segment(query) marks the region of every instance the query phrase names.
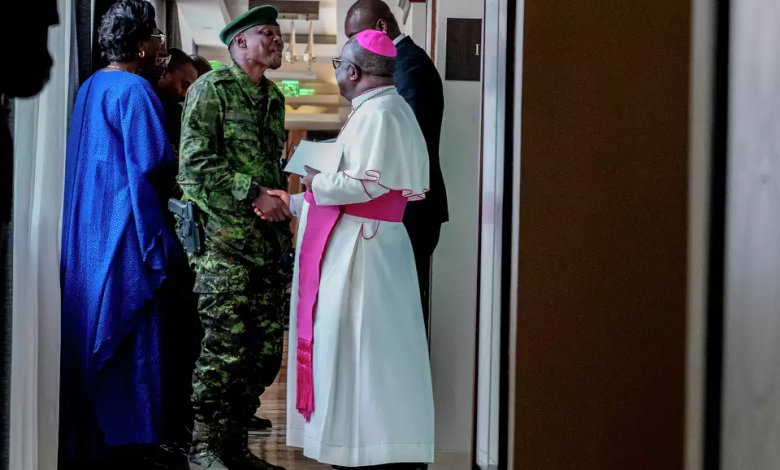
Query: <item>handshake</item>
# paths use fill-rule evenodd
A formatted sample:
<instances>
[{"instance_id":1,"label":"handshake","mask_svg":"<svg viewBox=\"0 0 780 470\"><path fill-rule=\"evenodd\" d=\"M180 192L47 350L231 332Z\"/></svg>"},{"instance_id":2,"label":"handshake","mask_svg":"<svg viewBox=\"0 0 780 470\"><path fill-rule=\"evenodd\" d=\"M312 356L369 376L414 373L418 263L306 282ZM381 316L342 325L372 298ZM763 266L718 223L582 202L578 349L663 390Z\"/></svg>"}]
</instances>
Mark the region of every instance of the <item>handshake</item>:
<instances>
[{"instance_id":1,"label":"handshake","mask_svg":"<svg viewBox=\"0 0 780 470\"><path fill-rule=\"evenodd\" d=\"M252 204L254 211L261 219L273 222L281 222L293 217L290 209L290 194L285 191L268 189L263 188L260 195L254 200ZM305 165L307 173L302 182L307 189L312 187L313 179L320 172Z\"/></svg>"}]
</instances>

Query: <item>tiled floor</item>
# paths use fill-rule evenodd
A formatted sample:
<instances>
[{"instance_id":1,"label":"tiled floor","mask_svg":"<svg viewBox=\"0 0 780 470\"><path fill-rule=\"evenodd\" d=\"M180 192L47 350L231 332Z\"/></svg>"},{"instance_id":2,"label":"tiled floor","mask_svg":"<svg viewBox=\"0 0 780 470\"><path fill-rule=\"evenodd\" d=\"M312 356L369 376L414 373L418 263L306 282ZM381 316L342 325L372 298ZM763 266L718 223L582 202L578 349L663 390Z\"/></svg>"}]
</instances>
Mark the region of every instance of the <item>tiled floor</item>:
<instances>
[{"instance_id":1,"label":"tiled floor","mask_svg":"<svg viewBox=\"0 0 780 470\"><path fill-rule=\"evenodd\" d=\"M257 455L265 459L269 462L284 467L288 470L313 470L332 469L327 465L322 465L303 456L300 450L286 446L286 385L287 381L286 372L287 367L286 352L287 345L285 340L285 359L280 373L274 385L268 389L261 399L262 403L258 415L272 420L273 429L266 432L258 432L250 435L250 448ZM461 453L436 453L436 464L431 466L429 470L469 470L471 466L469 456Z\"/></svg>"},{"instance_id":2,"label":"tiled floor","mask_svg":"<svg viewBox=\"0 0 780 470\"><path fill-rule=\"evenodd\" d=\"M274 385L267 390L261 398L261 405L258 415L272 420L273 428L270 430L250 434L250 448L257 455L276 465L282 466L288 470L313 470L330 469L330 466L319 464L303 456L300 450L291 448L286 445L286 372L287 368L286 359L286 349L287 345L285 340L285 358L283 362L282 369Z\"/></svg>"},{"instance_id":3,"label":"tiled floor","mask_svg":"<svg viewBox=\"0 0 780 470\"><path fill-rule=\"evenodd\" d=\"M274 385L267 390L261 398L262 403L257 415L270 419L274 427L267 431L250 433L249 443L252 451L257 455L276 465L282 466L288 470L319 470L332 469L329 465L320 464L303 456L300 450L288 447L286 443L286 353L287 344L285 340L285 357L280 374ZM437 453L436 458L437 464L431 466L431 470L469 470L471 466L469 457L463 454ZM78 467L78 470L143 470L135 467L131 469L101 466L88 469Z\"/></svg>"}]
</instances>

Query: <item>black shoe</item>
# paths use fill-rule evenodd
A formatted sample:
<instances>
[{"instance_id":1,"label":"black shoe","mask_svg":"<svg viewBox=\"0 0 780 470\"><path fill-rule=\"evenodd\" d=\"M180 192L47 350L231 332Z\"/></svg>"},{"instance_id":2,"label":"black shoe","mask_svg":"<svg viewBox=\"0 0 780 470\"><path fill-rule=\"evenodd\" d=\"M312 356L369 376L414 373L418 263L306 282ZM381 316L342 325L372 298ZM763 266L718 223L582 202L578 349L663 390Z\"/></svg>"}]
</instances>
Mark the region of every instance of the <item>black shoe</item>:
<instances>
[{"instance_id":1,"label":"black shoe","mask_svg":"<svg viewBox=\"0 0 780 470\"><path fill-rule=\"evenodd\" d=\"M206 426L202 423L196 422L193 434L193 445L189 455L189 462L190 470L285 470L284 468L270 464L252 453L248 447L248 428L231 423L222 423L216 428Z\"/></svg>"},{"instance_id":2,"label":"black shoe","mask_svg":"<svg viewBox=\"0 0 780 470\"><path fill-rule=\"evenodd\" d=\"M250 430L256 431L260 430L267 430L272 428L272 423L270 419L257 417L258 416L253 416L250 425Z\"/></svg>"},{"instance_id":3,"label":"black shoe","mask_svg":"<svg viewBox=\"0 0 780 470\"><path fill-rule=\"evenodd\" d=\"M234 448L231 444L229 453L223 457L223 462L225 462L230 470L236 469L237 470L286 470L282 467L271 464L252 453L249 449L248 444L248 439L249 435L247 427L235 426L237 427L228 427L231 443L238 444Z\"/></svg>"},{"instance_id":4,"label":"black shoe","mask_svg":"<svg viewBox=\"0 0 780 470\"><path fill-rule=\"evenodd\" d=\"M228 470L228 468L217 458L209 453L206 440L207 436L207 427L202 423L196 421L194 425L192 441L192 445L188 455L188 460L189 470Z\"/></svg>"},{"instance_id":5,"label":"black shoe","mask_svg":"<svg viewBox=\"0 0 780 470\"><path fill-rule=\"evenodd\" d=\"M171 445L161 445L153 452L146 456L144 460L145 464L149 468L164 470L188 470L187 450L183 447L175 444Z\"/></svg>"}]
</instances>

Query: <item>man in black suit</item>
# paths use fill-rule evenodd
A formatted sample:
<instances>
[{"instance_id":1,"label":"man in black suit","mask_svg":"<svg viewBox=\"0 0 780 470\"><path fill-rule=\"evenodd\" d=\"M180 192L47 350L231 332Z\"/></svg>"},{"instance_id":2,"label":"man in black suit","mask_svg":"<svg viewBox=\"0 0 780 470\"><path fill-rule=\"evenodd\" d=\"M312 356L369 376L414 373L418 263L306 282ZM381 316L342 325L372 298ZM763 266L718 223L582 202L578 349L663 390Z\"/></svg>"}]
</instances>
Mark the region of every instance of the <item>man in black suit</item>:
<instances>
[{"instance_id":1,"label":"man in black suit","mask_svg":"<svg viewBox=\"0 0 780 470\"><path fill-rule=\"evenodd\" d=\"M404 222L410 237L414 252L427 331L429 320L431 258L438 243L442 224L449 220L446 191L439 158L439 147L444 105L443 88L440 75L427 53L401 32L396 19L387 4L380 0L358 0L348 11L345 24L346 35L350 37L364 30L372 29L386 32L397 47L396 68L393 80L400 95L404 97L413 110L426 141L430 163L430 190L423 201L408 203L404 217Z\"/></svg>"}]
</instances>

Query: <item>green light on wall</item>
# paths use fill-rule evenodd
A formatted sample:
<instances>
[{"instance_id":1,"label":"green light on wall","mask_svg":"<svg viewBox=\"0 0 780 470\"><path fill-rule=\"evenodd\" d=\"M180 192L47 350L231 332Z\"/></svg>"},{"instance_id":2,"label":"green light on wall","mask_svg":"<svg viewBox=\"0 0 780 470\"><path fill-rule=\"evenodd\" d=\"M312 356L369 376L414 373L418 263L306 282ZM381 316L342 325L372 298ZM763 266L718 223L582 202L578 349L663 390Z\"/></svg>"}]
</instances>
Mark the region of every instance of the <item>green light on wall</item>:
<instances>
[{"instance_id":1,"label":"green light on wall","mask_svg":"<svg viewBox=\"0 0 780 470\"><path fill-rule=\"evenodd\" d=\"M291 80L281 80L282 88L282 92L285 97L292 97L299 96L300 85L299 81Z\"/></svg>"},{"instance_id":2,"label":"green light on wall","mask_svg":"<svg viewBox=\"0 0 780 470\"><path fill-rule=\"evenodd\" d=\"M284 96L288 98L290 97L307 96L311 96L315 94L315 89L301 88L299 81L291 80L282 80L280 88Z\"/></svg>"}]
</instances>

